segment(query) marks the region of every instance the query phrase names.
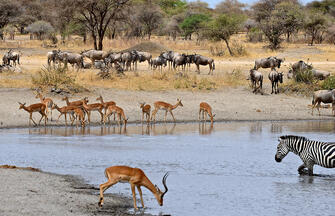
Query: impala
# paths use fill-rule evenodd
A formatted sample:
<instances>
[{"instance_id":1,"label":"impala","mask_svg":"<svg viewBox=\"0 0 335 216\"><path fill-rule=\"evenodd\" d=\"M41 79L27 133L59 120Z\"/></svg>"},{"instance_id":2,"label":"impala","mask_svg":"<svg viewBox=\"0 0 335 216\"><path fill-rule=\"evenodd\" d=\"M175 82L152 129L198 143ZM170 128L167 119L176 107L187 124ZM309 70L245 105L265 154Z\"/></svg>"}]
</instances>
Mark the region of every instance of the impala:
<instances>
[{"instance_id":1,"label":"impala","mask_svg":"<svg viewBox=\"0 0 335 216\"><path fill-rule=\"evenodd\" d=\"M101 124L103 121L103 115L102 111L104 107L102 107L104 106L100 103L87 104L88 101L87 98L85 98L82 100L83 104L82 105L86 111L88 115L88 122L90 125L90 119L92 110L93 111L98 111L100 113L101 119Z\"/></svg>"},{"instance_id":2,"label":"impala","mask_svg":"<svg viewBox=\"0 0 335 216\"><path fill-rule=\"evenodd\" d=\"M104 102L103 97L101 95L97 98L95 99L98 101L100 101L104 108L105 113L106 115L107 109L108 107L114 105L115 105L117 104L113 101Z\"/></svg>"},{"instance_id":3,"label":"impala","mask_svg":"<svg viewBox=\"0 0 335 216\"><path fill-rule=\"evenodd\" d=\"M43 95L39 92L38 91L35 98L40 98L41 103L44 103L46 106L46 114L49 115L49 109L47 108L50 108L50 116L51 116L50 120L52 121L52 109L51 109L53 105L54 104L52 99L51 98L47 98L43 97Z\"/></svg>"},{"instance_id":4,"label":"impala","mask_svg":"<svg viewBox=\"0 0 335 216\"><path fill-rule=\"evenodd\" d=\"M67 125L67 114L71 114L72 115L72 119L76 118L75 117L74 114L74 110L78 108L81 109L80 107L76 106L64 106L60 108L57 104L54 104L52 108L53 109L57 109L60 113L60 114L57 120L55 121L58 122L61 116L64 115L65 119L66 127ZM73 119L71 124L72 125L73 123ZM70 117L71 119L71 116Z\"/></svg>"},{"instance_id":5,"label":"impala","mask_svg":"<svg viewBox=\"0 0 335 216\"><path fill-rule=\"evenodd\" d=\"M149 104L145 104L145 102L141 103L140 102L140 107L142 111L142 121L141 121L143 124L144 115L146 115L147 121L148 124L150 121L150 116L151 106Z\"/></svg>"},{"instance_id":6,"label":"impala","mask_svg":"<svg viewBox=\"0 0 335 216\"><path fill-rule=\"evenodd\" d=\"M67 106L82 106L83 104L83 100L80 100L69 102L69 99L66 95L65 97L61 99L64 101L66 101ZM88 100L86 96L84 99L85 100L88 102Z\"/></svg>"},{"instance_id":7,"label":"impala","mask_svg":"<svg viewBox=\"0 0 335 216\"><path fill-rule=\"evenodd\" d=\"M199 120L200 122L200 117L202 112L202 120L208 121L207 120L207 115L211 118L211 124L213 124L213 117L215 117L215 113L213 116L212 111L212 110L211 106L207 103L206 102L202 102L200 103L199 116ZM207 114L206 116L205 113Z\"/></svg>"},{"instance_id":8,"label":"impala","mask_svg":"<svg viewBox=\"0 0 335 216\"><path fill-rule=\"evenodd\" d=\"M84 112L82 108L76 107L78 108L76 108L73 110L75 114L75 118L73 118L71 125L73 125L74 120L77 120L76 124L77 128L80 120L81 123L81 126L84 127L85 127L85 116Z\"/></svg>"},{"instance_id":9,"label":"impala","mask_svg":"<svg viewBox=\"0 0 335 216\"><path fill-rule=\"evenodd\" d=\"M44 126L45 124L46 126L47 118L48 120L46 113L45 114L46 106L44 103L39 103L33 104L27 107L28 106L25 106L26 103L21 104L23 103L18 102L20 106L19 109L23 109L29 113L30 113L29 121L29 125L30 127L31 123L32 120L35 126L37 125L35 121L33 120L32 115L33 112L39 112L41 115L41 119L39 121L39 125L44 116L45 122Z\"/></svg>"},{"instance_id":10,"label":"impala","mask_svg":"<svg viewBox=\"0 0 335 216\"><path fill-rule=\"evenodd\" d=\"M115 114L113 115L117 114L118 118L118 122L119 126L121 124L121 120L123 119L125 126L128 120L128 117L127 119L122 108L115 105L111 105L113 106L109 106L105 115L104 118L103 122L106 123L107 117L108 119L110 115ZM110 121L109 119L109 123L110 125Z\"/></svg>"},{"instance_id":11,"label":"impala","mask_svg":"<svg viewBox=\"0 0 335 216\"><path fill-rule=\"evenodd\" d=\"M140 195L142 207L144 208L143 198L142 195L141 186L144 186L152 192L160 206L163 206L163 200L164 196L168 191L166 184L166 180L168 176L168 173L165 174L162 180L163 185L166 191L162 192L155 184L154 186L142 170L138 168L134 168L126 166L113 166L105 169L105 175L108 180L107 182L100 185L100 199L98 204L101 208L104 202L103 194L105 190L119 182L128 182L131 186L132 191L134 208L138 209L136 203L135 185Z\"/></svg>"},{"instance_id":12,"label":"impala","mask_svg":"<svg viewBox=\"0 0 335 216\"><path fill-rule=\"evenodd\" d=\"M174 105L172 105L168 103L161 101L156 101L154 104L155 109L154 110L152 113L151 120L154 118L154 123L155 121L155 117L158 110L165 110L165 117L164 119L166 123L167 112L169 112L173 118L173 119L175 123L175 119L173 114L172 111L173 110L179 106L183 107L183 105L180 99L177 99L177 103Z\"/></svg>"}]
</instances>

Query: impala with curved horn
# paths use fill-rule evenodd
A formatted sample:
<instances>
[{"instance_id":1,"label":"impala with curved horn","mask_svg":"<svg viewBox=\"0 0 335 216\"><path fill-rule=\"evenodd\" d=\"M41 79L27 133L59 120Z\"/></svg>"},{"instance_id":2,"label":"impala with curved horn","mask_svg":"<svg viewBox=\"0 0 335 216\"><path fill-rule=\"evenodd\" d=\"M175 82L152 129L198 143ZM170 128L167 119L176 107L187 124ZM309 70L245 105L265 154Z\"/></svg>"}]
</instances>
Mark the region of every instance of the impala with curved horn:
<instances>
[{"instance_id":1,"label":"impala with curved horn","mask_svg":"<svg viewBox=\"0 0 335 216\"><path fill-rule=\"evenodd\" d=\"M106 183L100 185L100 199L98 204L101 208L104 202L103 194L105 190L119 182L128 182L131 186L132 194L133 196L134 208L137 209L136 201L135 186L136 186L138 191L140 195L142 207L144 208L143 198L142 195L141 186L145 187L152 192L160 206L163 206L163 200L164 196L168 191L166 184L166 180L168 176L168 172L163 176L162 183L165 189L164 193L156 186L158 185L153 185L149 179L142 170L138 168L134 168L126 166L113 166L105 169L105 175L108 180Z\"/></svg>"}]
</instances>

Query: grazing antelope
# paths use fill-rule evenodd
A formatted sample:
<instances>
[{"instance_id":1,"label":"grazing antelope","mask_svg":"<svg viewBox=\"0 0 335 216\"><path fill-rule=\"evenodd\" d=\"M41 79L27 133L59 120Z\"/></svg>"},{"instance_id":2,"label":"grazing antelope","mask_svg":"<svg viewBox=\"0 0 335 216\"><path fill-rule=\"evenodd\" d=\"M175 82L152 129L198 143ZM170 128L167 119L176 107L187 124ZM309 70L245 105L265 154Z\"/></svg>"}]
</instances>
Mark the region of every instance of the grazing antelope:
<instances>
[{"instance_id":1,"label":"grazing antelope","mask_svg":"<svg viewBox=\"0 0 335 216\"><path fill-rule=\"evenodd\" d=\"M173 119L175 123L175 119L173 114L172 111L173 110L179 106L183 107L183 105L180 99L177 99L177 103L174 105L172 105L168 103L161 101L156 101L154 104L155 110L152 112L151 121L153 118L155 123L155 118L156 114L160 109L165 110L165 121L166 123L167 112L169 112L173 118Z\"/></svg>"},{"instance_id":2,"label":"grazing antelope","mask_svg":"<svg viewBox=\"0 0 335 216\"><path fill-rule=\"evenodd\" d=\"M160 206L163 206L163 200L164 196L168 191L166 184L166 180L168 176L168 172L163 176L162 183L165 189L164 193L155 185L152 184L152 183L142 170L138 168L134 168L126 166L113 166L105 169L105 175L108 180L107 182L100 185L100 199L98 204L101 208L103 206L104 200L103 194L105 190L116 184L120 182L128 182L131 186L132 191L134 208L138 209L136 203L135 185L140 195L142 207L144 208L144 204L142 194L141 186L145 187L152 192Z\"/></svg>"},{"instance_id":3,"label":"grazing antelope","mask_svg":"<svg viewBox=\"0 0 335 216\"><path fill-rule=\"evenodd\" d=\"M44 103L46 106L46 114L49 115L49 112L51 117L50 118L51 122L52 120L52 108L53 104L54 104L52 99L51 98L47 98L43 97L43 95L39 92L38 91L35 98L40 98L41 103ZM50 112L49 109L48 108L50 108Z\"/></svg>"},{"instance_id":4,"label":"grazing antelope","mask_svg":"<svg viewBox=\"0 0 335 216\"><path fill-rule=\"evenodd\" d=\"M108 119L110 115L115 114L113 115L117 114L118 118L118 122L119 126L121 124L121 120L123 119L125 126L128 120L128 117L126 120L126 117L122 108L115 105L111 105L113 106L109 106L105 115L104 118L103 122L106 123L107 117ZM110 125L110 121L109 119L109 123Z\"/></svg>"},{"instance_id":5,"label":"grazing antelope","mask_svg":"<svg viewBox=\"0 0 335 216\"><path fill-rule=\"evenodd\" d=\"M88 100L85 98L82 100L83 104L82 104L88 115L88 122L90 125L90 120L91 112L94 111L98 111L100 113L101 119L101 124L103 121L103 115L102 111L104 107L102 107L104 106L100 103L87 104Z\"/></svg>"},{"instance_id":6,"label":"grazing antelope","mask_svg":"<svg viewBox=\"0 0 335 216\"><path fill-rule=\"evenodd\" d=\"M201 120L200 117L202 112L202 120L208 121L207 120L207 115L204 114L207 113L211 120L211 124L213 124L213 119L215 115L215 113L213 116L212 111L212 110L211 106L207 103L206 102L202 102L200 103L199 116L199 121Z\"/></svg>"},{"instance_id":7,"label":"grazing antelope","mask_svg":"<svg viewBox=\"0 0 335 216\"><path fill-rule=\"evenodd\" d=\"M18 102L20 106L19 109L23 109L29 113L30 114L29 121L29 126L31 125L31 121L33 121L34 125L37 126L36 122L33 120L32 115L33 112L39 112L41 115L41 119L39 120L39 124L44 117L45 121L45 124L44 124L46 127L47 118L48 120L46 113L45 114L46 109L46 105L44 103L40 103L32 104L29 106L25 106L26 103L21 104L23 103Z\"/></svg>"},{"instance_id":8,"label":"grazing antelope","mask_svg":"<svg viewBox=\"0 0 335 216\"><path fill-rule=\"evenodd\" d=\"M54 104L52 108L53 109L57 109L60 113L59 117L57 118L56 122L58 122L61 116L64 115L65 119L66 127L67 125L67 114L71 114L72 118L72 120L75 119L74 112L75 109L79 108L81 109L80 107L76 106L64 106L60 108L57 104ZM72 126L73 124L73 120L71 124Z\"/></svg>"},{"instance_id":9,"label":"grazing antelope","mask_svg":"<svg viewBox=\"0 0 335 216\"><path fill-rule=\"evenodd\" d=\"M76 108L73 110L75 114L75 118L73 118L71 125L73 125L74 120L77 120L76 124L77 128L80 120L81 124L81 127L85 127L85 116L84 112L82 108L76 107L78 108Z\"/></svg>"},{"instance_id":10,"label":"grazing antelope","mask_svg":"<svg viewBox=\"0 0 335 216\"><path fill-rule=\"evenodd\" d=\"M142 111L142 121L141 121L142 123L144 119L144 115L146 115L147 121L148 124L150 121L150 116L151 106L149 104L145 104L145 102L142 103L140 103L140 107Z\"/></svg>"}]
</instances>

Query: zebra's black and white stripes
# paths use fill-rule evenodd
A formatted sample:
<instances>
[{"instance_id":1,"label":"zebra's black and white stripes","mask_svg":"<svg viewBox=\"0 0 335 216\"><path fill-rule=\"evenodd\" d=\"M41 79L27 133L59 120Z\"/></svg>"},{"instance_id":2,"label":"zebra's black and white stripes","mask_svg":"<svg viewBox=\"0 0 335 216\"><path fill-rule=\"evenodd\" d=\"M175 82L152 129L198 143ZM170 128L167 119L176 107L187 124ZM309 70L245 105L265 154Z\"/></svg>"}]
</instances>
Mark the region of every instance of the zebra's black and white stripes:
<instances>
[{"instance_id":1,"label":"zebra's black and white stripes","mask_svg":"<svg viewBox=\"0 0 335 216\"><path fill-rule=\"evenodd\" d=\"M328 168L335 168L335 143L315 141L310 140L304 137L288 135L286 136L281 136L279 140L280 141L277 147L277 151L275 157L275 161L280 162L290 151L296 154L302 159L303 163L298 169L299 174L303 174L306 167L309 175L313 175L313 166L316 164Z\"/></svg>"}]
</instances>

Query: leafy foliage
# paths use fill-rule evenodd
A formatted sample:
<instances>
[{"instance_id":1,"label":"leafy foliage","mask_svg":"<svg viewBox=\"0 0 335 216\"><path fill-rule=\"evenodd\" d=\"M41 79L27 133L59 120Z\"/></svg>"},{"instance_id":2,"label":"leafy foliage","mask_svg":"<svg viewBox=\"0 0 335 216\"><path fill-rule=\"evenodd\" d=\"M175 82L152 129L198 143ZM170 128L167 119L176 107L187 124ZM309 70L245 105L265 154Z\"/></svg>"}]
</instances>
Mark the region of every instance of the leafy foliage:
<instances>
[{"instance_id":1,"label":"leafy foliage","mask_svg":"<svg viewBox=\"0 0 335 216\"><path fill-rule=\"evenodd\" d=\"M211 19L210 18L208 15L202 14L194 14L184 19L184 21L180 24L180 28L183 30L185 38L187 38L191 39L191 35L196 32L197 32L201 29L201 25L203 22L207 22Z\"/></svg>"}]
</instances>

